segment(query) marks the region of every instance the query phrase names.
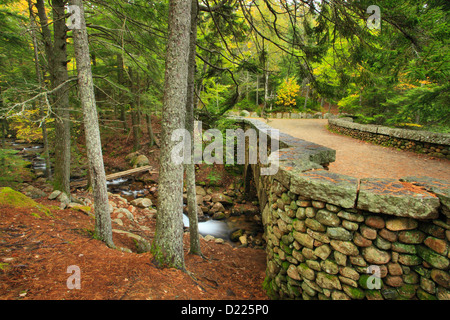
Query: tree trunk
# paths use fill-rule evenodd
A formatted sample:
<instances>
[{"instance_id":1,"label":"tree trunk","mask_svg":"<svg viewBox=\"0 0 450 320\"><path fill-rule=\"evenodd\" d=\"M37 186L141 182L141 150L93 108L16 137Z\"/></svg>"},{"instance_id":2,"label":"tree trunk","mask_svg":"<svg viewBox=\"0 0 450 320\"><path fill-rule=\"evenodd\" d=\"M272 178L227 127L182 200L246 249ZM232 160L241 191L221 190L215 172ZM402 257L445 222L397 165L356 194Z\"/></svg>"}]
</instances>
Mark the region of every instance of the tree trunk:
<instances>
[{"instance_id":1,"label":"tree trunk","mask_svg":"<svg viewBox=\"0 0 450 320\"><path fill-rule=\"evenodd\" d=\"M126 110L124 104L124 102L122 98L117 99L121 104L119 108L120 108L120 119L122 122L123 128L126 133L128 132L128 127L127 123ZM124 83L124 77L123 60L123 56L120 54L117 55L118 75L118 83L121 85L125 84ZM120 92L118 96L122 97L122 92Z\"/></svg>"},{"instance_id":2,"label":"tree trunk","mask_svg":"<svg viewBox=\"0 0 450 320\"><path fill-rule=\"evenodd\" d=\"M0 122L1 120L2 132L2 138L1 142L2 144L2 148L5 149L6 147L6 137L7 133L6 128L6 119L1 119ZM1 108L1 104L0 102L0 106Z\"/></svg>"},{"instance_id":3,"label":"tree trunk","mask_svg":"<svg viewBox=\"0 0 450 320\"><path fill-rule=\"evenodd\" d=\"M259 105L259 77L260 76L256 75L256 81L257 79L256 84L256 107L260 106Z\"/></svg>"},{"instance_id":4,"label":"tree trunk","mask_svg":"<svg viewBox=\"0 0 450 320\"><path fill-rule=\"evenodd\" d=\"M69 95L68 85L66 84L61 89L56 92L54 101L56 105L55 134L56 138L55 145L55 161L54 184L55 188L64 192L70 196L70 172L71 152L70 147L71 143L70 128ZM66 35L67 28L65 22L65 0L52 0L54 35L53 55L54 79L54 88L64 83L68 80L66 43L67 33Z\"/></svg>"},{"instance_id":5,"label":"tree trunk","mask_svg":"<svg viewBox=\"0 0 450 320\"><path fill-rule=\"evenodd\" d=\"M35 18L32 11L32 4L31 0L28 0L31 28L30 32L31 34L33 44L36 74L38 82L40 88L39 90L41 93L44 88L44 85L39 62L38 45L35 33L36 27ZM45 174L48 179L52 180L51 164L50 160L48 140L47 127L46 119L44 119L44 113L43 105L45 104L42 97L39 100L39 107L40 115L42 120L41 125L44 147L44 155L46 166Z\"/></svg>"},{"instance_id":6,"label":"tree trunk","mask_svg":"<svg viewBox=\"0 0 450 320\"><path fill-rule=\"evenodd\" d=\"M268 65L268 61L265 66L264 77L264 102L263 109L261 113L262 116L264 116L266 111L267 106L268 94L269 86L268 88L269 82L269 72L267 71Z\"/></svg>"},{"instance_id":7,"label":"tree trunk","mask_svg":"<svg viewBox=\"0 0 450 320\"><path fill-rule=\"evenodd\" d=\"M247 70L246 75L246 100L249 101L249 80L250 82L249 77L249 73Z\"/></svg>"},{"instance_id":8,"label":"tree trunk","mask_svg":"<svg viewBox=\"0 0 450 320\"><path fill-rule=\"evenodd\" d=\"M138 113L139 98L138 94L139 89L137 88L138 84L138 78L135 74L132 68L130 66L129 70L130 82L130 90L132 93L131 119L132 121L133 144L133 151L136 151L140 149L139 138L140 133L139 126L140 123Z\"/></svg>"},{"instance_id":9,"label":"tree trunk","mask_svg":"<svg viewBox=\"0 0 450 320\"><path fill-rule=\"evenodd\" d=\"M151 118L151 114L146 114L146 118L148 134L150 139L149 146L149 147L153 147L154 143L155 143L155 139L152 127Z\"/></svg>"},{"instance_id":10,"label":"tree trunk","mask_svg":"<svg viewBox=\"0 0 450 320\"><path fill-rule=\"evenodd\" d=\"M133 140L133 151L137 151L140 149L139 138L139 132L138 115L136 110L132 110L131 113L132 126Z\"/></svg>"},{"instance_id":11,"label":"tree trunk","mask_svg":"<svg viewBox=\"0 0 450 320\"><path fill-rule=\"evenodd\" d=\"M305 98L304 108L305 112L307 108L307 104L309 96L310 87L308 85L307 88Z\"/></svg>"},{"instance_id":12,"label":"tree trunk","mask_svg":"<svg viewBox=\"0 0 450 320\"><path fill-rule=\"evenodd\" d=\"M196 64L195 66L197 33L197 23L198 5L197 0L192 0L191 11L191 24L190 45L187 90L186 113L186 122L185 129L189 132L191 141L190 158L190 163L185 164L188 212L190 237L190 253L193 254L201 255L201 251L200 244L198 226L198 206L196 198L196 183L194 157L194 106L195 74Z\"/></svg>"},{"instance_id":13,"label":"tree trunk","mask_svg":"<svg viewBox=\"0 0 450 320\"><path fill-rule=\"evenodd\" d=\"M7 133L6 126L6 118L0 118L1 127L2 131L2 141L1 139L2 148L5 149L6 147L6 141L5 141ZM0 85L0 110L3 109L3 103L2 92L2 88Z\"/></svg>"},{"instance_id":14,"label":"tree trunk","mask_svg":"<svg viewBox=\"0 0 450 320\"><path fill-rule=\"evenodd\" d=\"M174 267L180 269L185 269L183 245L183 225L182 216L183 204L182 200L183 188L183 164L175 163L171 158L172 150L179 143L170 139L175 130L184 129L185 121L185 107L179 107L186 105L190 30L190 20L191 0L171 0L169 6L169 20L168 44L166 54L165 80L163 108L159 183L158 208L155 237L151 248L156 264L165 267Z\"/></svg>"},{"instance_id":15,"label":"tree trunk","mask_svg":"<svg viewBox=\"0 0 450 320\"><path fill-rule=\"evenodd\" d=\"M93 80L92 75L90 59L88 38L84 16L84 12L83 5L81 0L71 0L71 4L80 7L80 21L78 21L80 28L73 31L75 54L77 64L79 92L83 114L86 139L87 155L94 196L95 216L95 233L98 238L103 241L110 247L114 247L112 236L112 231L106 182L98 121Z\"/></svg>"}]
</instances>

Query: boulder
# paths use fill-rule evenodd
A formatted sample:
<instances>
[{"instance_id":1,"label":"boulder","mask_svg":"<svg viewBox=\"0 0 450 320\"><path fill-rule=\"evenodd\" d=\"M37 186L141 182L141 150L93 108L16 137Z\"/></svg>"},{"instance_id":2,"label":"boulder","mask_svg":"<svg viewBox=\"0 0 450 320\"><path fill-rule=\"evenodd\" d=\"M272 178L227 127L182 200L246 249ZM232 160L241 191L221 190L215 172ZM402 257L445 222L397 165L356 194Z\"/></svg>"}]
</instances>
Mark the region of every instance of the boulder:
<instances>
[{"instance_id":1,"label":"boulder","mask_svg":"<svg viewBox=\"0 0 450 320\"><path fill-rule=\"evenodd\" d=\"M62 192L56 199L56 200L60 201L61 205L60 206L61 208L65 208L70 202L70 200L66 193Z\"/></svg>"},{"instance_id":2,"label":"boulder","mask_svg":"<svg viewBox=\"0 0 450 320\"><path fill-rule=\"evenodd\" d=\"M240 237L244 234L244 230L243 229L239 229L231 233L230 238L231 241L235 242L239 241L239 237Z\"/></svg>"},{"instance_id":3,"label":"boulder","mask_svg":"<svg viewBox=\"0 0 450 320\"><path fill-rule=\"evenodd\" d=\"M134 159L131 163L131 165L135 168L144 166L149 165L149 159L144 155L140 155L135 158Z\"/></svg>"},{"instance_id":4,"label":"boulder","mask_svg":"<svg viewBox=\"0 0 450 320\"><path fill-rule=\"evenodd\" d=\"M129 220L134 221L134 217L132 213L128 210L124 208L116 208L115 210L114 208L114 213L116 213L119 219L123 217L124 214Z\"/></svg>"},{"instance_id":5,"label":"boulder","mask_svg":"<svg viewBox=\"0 0 450 320\"><path fill-rule=\"evenodd\" d=\"M239 237L239 241L240 241L242 246L246 247L248 244L247 234L246 236L245 234Z\"/></svg>"},{"instance_id":6,"label":"boulder","mask_svg":"<svg viewBox=\"0 0 450 320\"><path fill-rule=\"evenodd\" d=\"M239 115L243 117L247 117L250 116L250 112L246 110L241 110L243 111L240 111Z\"/></svg>"},{"instance_id":7,"label":"boulder","mask_svg":"<svg viewBox=\"0 0 450 320\"><path fill-rule=\"evenodd\" d=\"M210 214L214 214L218 212L224 212L225 210L225 209L221 202L218 202L214 203L214 204L209 211Z\"/></svg>"},{"instance_id":8,"label":"boulder","mask_svg":"<svg viewBox=\"0 0 450 320\"><path fill-rule=\"evenodd\" d=\"M58 190L54 190L48 197L49 200L53 200L57 198L62 192Z\"/></svg>"},{"instance_id":9,"label":"boulder","mask_svg":"<svg viewBox=\"0 0 450 320\"><path fill-rule=\"evenodd\" d=\"M22 193L28 196L33 199L41 198L46 196L46 193L39 189L31 185L28 186L22 190Z\"/></svg>"},{"instance_id":10,"label":"boulder","mask_svg":"<svg viewBox=\"0 0 450 320\"><path fill-rule=\"evenodd\" d=\"M233 204L233 202L232 198L228 196L223 194L224 193L215 193L211 195L211 201L214 202L219 202L224 203Z\"/></svg>"},{"instance_id":11,"label":"boulder","mask_svg":"<svg viewBox=\"0 0 450 320\"><path fill-rule=\"evenodd\" d=\"M116 229L112 229L112 232L120 234L123 234L135 240L135 244L137 253L142 253L150 251L151 246L149 241L140 236L127 231Z\"/></svg>"},{"instance_id":12,"label":"boulder","mask_svg":"<svg viewBox=\"0 0 450 320\"><path fill-rule=\"evenodd\" d=\"M142 208L147 208L151 206L152 205L152 201L150 199L146 198L138 198L130 202L131 205Z\"/></svg>"},{"instance_id":13,"label":"boulder","mask_svg":"<svg viewBox=\"0 0 450 320\"><path fill-rule=\"evenodd\" d=\"M14 190L8 187L0 188L0 205L6 205L15 208L31 208L36 209L41 212L45 214L50 214L50 210L44 206L39 204L29 197L20 192ZM1 211L0 214L1 216Z\"/></svg>"},{"instance_id":14,"label":"boulder","mask_svg":"<svg viewBox=\"0 0 450 320\"><path fill-rule=\"evenodd\" d=\"M139 155L139 152L137 151L132 153L131 153L126 156L125 159L127 161L131 163L133 160L134 159Z\"/></svg>"},{"instance_id":15,"label":"boulder","mask_svg":"<svg viewBox=\"0 0 450 320\"><path fill-rule=\"evenodd\" d=\"M201 186L197 186L195 187L196 193L197 195L206 196L207 193L206 193L205 189Z\"/></svg>"},{"instance_id":16,"label":"boulder","mask_svg":"<svg viewBox=\"0 0 450 320\"><path fill-rule=\"evenodd\" d=\"M217 212L213 214L212 219L215 220L221 220L225 218L226 217L224 212Z\"/></svg>"},{"instance_id":17,"label":"boulder","mask_svg":"<svg viewBox=\"0 0 450 320\"><path fill-rule=\"evenodd\" d=\"M77 210L86 214L89 215L93 216L92 209L91 207L83 205L78 203L72 202L71 202L67 204L67 208Z\"/></svg>"}]
</instances>

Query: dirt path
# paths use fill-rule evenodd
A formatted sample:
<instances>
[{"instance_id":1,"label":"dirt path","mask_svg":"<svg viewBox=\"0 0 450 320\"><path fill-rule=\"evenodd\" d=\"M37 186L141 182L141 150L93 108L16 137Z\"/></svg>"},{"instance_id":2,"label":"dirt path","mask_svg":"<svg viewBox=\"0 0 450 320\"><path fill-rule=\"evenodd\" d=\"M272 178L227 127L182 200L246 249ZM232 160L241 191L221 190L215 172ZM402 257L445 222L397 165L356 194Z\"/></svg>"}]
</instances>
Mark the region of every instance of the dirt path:
<instances>
[{"instance_id":1,"label":"dirt path","mask_svg":"<svg viewBox=\"0 0 450 320\"><path fill-rule=\"evenodd\" d=\"M450 161L443 159L436 159L428 156L381 146L369 143L349 137L329 132L326 128L328 120L324 119L269 119L269 125L295 137L322 145L336 150L336 161L329 166L330 171L348 175L359 178L371 177L384 178L399 178L409 176L427 176L446 180L450 180Z\"/></svg>"}]
</instances>

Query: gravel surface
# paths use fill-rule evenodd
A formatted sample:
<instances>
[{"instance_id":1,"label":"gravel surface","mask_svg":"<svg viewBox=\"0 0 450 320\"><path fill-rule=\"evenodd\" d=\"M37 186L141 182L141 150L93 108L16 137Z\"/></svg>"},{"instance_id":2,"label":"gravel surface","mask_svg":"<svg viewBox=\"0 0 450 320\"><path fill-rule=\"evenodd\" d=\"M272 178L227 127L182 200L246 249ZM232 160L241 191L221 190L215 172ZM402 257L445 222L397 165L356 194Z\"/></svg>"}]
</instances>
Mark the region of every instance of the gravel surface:
<instances>
[{"instance_id":1,"label":"gravel surface","mask_svg":"<svg viewBox=\"0 0 450 320\"><path fill-rule=\"evenodd\" d=\"M322 145L336 150L336 161L329 166L329 171L352 176L358 178L374 177L381 178L393 178L397 179L408 176L426 176L450 181L450 161L445 159L438 159L428 156L406 151L381 146L369 143L346 136L329 132L326 127L329 121L325 119L269 119L269 125L295 137Z\"/></svg>"}]
</instances>

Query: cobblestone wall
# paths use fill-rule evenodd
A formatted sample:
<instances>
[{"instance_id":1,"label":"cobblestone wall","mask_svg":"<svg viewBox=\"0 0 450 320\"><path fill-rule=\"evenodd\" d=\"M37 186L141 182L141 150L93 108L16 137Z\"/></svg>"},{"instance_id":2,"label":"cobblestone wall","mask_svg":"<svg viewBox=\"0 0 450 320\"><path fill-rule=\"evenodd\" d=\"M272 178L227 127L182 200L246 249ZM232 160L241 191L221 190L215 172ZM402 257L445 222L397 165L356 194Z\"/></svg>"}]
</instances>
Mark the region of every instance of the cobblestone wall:
<instances>
[{"instance_id":1,"label":"cobblestone wall","mask_svg":"<svg viewBox=\"0 0 450 320\"><path fill-rule=\"evenodd\" d=\"M357 179L325 170L328 163L334 161L335 151L330 149L280 133L279 171L273 176L259 176L259 165L249 165L251 174L258 190L267 245L267 266L264 286L272 299L368 299L372 300L391 299L429 299L450 300L449 250L450 234L450 182L426 178L406 177L400 180L388 179ZM263 122L252 119L241 119L244 129L253 128L261 132L270 128Z\"/></svg>"}]
</instances>

